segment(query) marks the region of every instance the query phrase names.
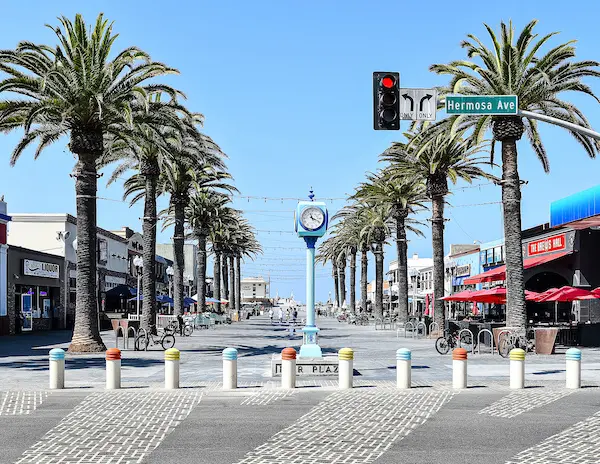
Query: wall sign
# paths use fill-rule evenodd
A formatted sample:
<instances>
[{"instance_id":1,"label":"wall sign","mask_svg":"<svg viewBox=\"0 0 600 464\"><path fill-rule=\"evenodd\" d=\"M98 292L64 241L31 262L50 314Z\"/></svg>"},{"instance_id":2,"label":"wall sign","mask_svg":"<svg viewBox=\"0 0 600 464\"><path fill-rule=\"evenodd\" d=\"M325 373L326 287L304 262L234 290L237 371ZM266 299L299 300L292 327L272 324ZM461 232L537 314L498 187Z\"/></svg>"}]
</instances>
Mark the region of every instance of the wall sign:
<instances>
[{"instance_id":1,"label":"wall sign","mask_svg":"<svg viewBox=\"0 0 600 464\"><path fill-rule=\"evenodd\" d=\"M456 275L457 277L464 276L469 276L470 274L471 267L470 264L466 264L468 265L461 265L456 267Z\"/></svg>"},{"instance_id":2,"label":"wall sign","mask_svg":"<svg viewBox=\"0 0 600 464\"><path fill-rule=\"evenodd\" d=\"M60 272L60 268L58 264L49 263L25 259L23 261L24 272L23 270L24 275L34 276L38 277L53 278L58 279Z\"/></svg>"},{"instance_id":3,"label":"wall sign","mask_svg":"<svg viewBox=\"0 0 600 464\"><path fill-rule=\"evenodd\" d=\"M535 241L528 243L528 255L533 256L556 251L563 250L566 248L566 234L559 235Z\"/></svg>"}]
</instances>

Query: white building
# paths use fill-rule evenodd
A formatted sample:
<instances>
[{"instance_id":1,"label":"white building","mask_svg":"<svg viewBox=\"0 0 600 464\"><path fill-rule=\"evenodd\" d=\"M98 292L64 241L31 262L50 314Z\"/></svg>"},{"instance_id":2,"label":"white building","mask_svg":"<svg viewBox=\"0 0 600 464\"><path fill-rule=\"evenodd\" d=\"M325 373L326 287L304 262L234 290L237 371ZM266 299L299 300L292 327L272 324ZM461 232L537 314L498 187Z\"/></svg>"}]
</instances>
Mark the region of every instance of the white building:
<instances>
[{"instance_id":1,"label":"white building","mask_svg":"<svg viewBox=\"0 0 600 464\"><path fill-rule=\"evenodd\" d=\"M190 243L184 243L184 289L185 295L191 296L196 292L195 288L197 279L197 245ZM170 244L157 244L156 249L156 253L174 262L174 256L173 243Z\"/></svg>"},{"instance_id":2,"label":"white building","mask_svg":"<svg viewBox=\"0 0 600 464\"><path fill-rule=\"evenodd\" d=\"M258 299L268 299L270 296L269 282L262 277L249 277L241 280L241 295L242 301L254 301Z\"/></svg>"},{"instance_id":3,"label":"white building","mask_svg":"<svg viewBox=\"0 0 600 464\"><path fill-rule=\"evenodd\" d=\"M408 283L409 305L412 314L416 313L420 303L424 303L424 299L427 293L433 293L433 258L422 258L416 253L407 259ZM397 260L390 262L388 273L388 277L391 283L391 291L393 296L398 296L398 281L399 281Z\"/></svg>"},{"instance_id":4,"label":"white building","mask_svg":"<svg viewBox=\"0 0 600 464\"><path fill-rule=\"evenodd\" d=\"M65 294L69 294L68 302L67 319L74 316L76 284L76 218L69 214L25 214L12 214L12 222L8 240L8 244L65 257ZM104 293L117 285L127 284L128 264L128 253L127 240L113 233L98 227L97 232L97 249L98 287L100 303L104 300Z\"/></svg>"}]
</instances>

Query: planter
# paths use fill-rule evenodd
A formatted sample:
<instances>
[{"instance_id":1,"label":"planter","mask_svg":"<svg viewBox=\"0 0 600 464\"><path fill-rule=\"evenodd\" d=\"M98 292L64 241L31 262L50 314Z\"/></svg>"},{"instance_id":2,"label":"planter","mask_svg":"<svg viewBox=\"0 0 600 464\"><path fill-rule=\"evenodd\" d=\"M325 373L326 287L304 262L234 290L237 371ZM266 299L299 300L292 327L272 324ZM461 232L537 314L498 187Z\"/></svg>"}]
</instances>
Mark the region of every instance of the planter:
<instances>
[{"instance_id":1,"label":"planter","mask_svg":"<svg viewBox=\"0 0 600 464\"><path fill-rule=\"evenodd\" d=\"M558 328L534 328L535 338L535 346L536 354L553 354L556 339L558 332Z\"/></svg>"},{"instance_id":2,"label":"planter","mask_svg":"<svg viewBox=\"0 0 600 464\"><path fill-rule=\"evenodd\" d=\"M494 346L498 348L499 340L499 336L502 331L507 331L505 330L514 331L519 329L516 327L494 327L496 328L492 328L492 330L494 341Z\"/></svg>"}]
</instances>

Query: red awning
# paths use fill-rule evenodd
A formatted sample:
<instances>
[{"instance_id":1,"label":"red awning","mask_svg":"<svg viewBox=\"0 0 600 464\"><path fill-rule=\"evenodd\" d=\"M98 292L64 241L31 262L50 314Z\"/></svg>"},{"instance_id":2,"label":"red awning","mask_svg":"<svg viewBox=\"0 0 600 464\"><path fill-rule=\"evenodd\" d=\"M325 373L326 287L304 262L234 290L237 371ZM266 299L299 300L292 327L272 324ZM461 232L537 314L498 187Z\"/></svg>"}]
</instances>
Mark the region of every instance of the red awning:
<instances>
[{"instance_id":1,"label":"red awning","mask_svg":"<svg viewBox=\"0 0 600 464\"><path fill-rule=\"evenodd\" d=\"M488 282L505 280L506 276L506 266L504 265L485 272L468 278L464 280L463 284L466 285L476 284L484 282ZM562 252L536 257L528 258L524 260L524 269L528 269L555 260L572 253L571 251Z\"/></svg>"}]
</instances>

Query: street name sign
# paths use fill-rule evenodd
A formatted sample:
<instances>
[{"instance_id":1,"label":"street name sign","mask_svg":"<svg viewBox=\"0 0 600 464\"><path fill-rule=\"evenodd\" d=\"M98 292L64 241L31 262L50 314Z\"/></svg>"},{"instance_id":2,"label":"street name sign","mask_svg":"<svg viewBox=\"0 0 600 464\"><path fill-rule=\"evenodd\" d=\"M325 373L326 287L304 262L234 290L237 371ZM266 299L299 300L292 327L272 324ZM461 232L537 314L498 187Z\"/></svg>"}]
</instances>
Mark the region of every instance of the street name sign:
<instances>
[{"instance_id":1,"label":"street name sign","mask_svg":"<svg viewBox=\"0 0 600 464\"><path fill-rule=\"evenodd\" d=\"M446 113L450 115L517 115L519 110L518 105L518 97L515 95L500 95L478 96L452 95L445 96L446 106Z\"/></svg>"},{"instance_id":2,"label":"street name sign","mask_svg":"<svg viewBox=\"0 0 600 464\"><path fill-rule=\"evenodd\" d=\"M400 88L400 120L427 121L436 121L437 99L437 89L430 89Z\"/></svg>"}]
</instances>

